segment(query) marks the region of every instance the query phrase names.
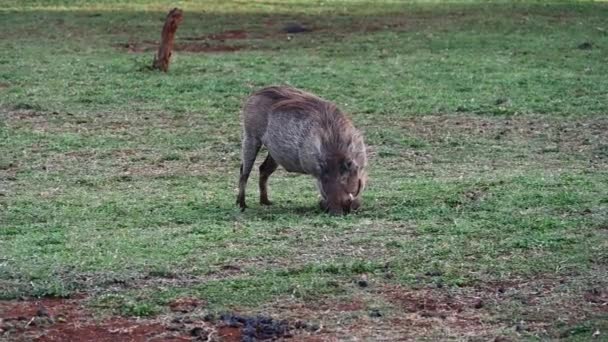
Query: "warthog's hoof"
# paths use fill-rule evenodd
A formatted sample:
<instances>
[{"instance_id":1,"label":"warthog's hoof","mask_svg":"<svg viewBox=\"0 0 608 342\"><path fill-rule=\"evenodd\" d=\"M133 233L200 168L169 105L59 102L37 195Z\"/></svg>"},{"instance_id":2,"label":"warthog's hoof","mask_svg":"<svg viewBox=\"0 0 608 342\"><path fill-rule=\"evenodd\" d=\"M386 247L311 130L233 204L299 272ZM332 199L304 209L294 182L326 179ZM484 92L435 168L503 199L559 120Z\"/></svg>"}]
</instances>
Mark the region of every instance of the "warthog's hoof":
<instances>
[{"instance_id":1,"label":"warthog's hoof","mask_svg":"<svg viewBox=\"0 0 608 342\"><path fill-rule=\"evenodd\" d=\"M248 207L245 202L244 198L237 197L236 204L240 207L241 211L241 212L245 210Z\"/></svg>"},{"instance_id":2,"label":"warthog's hoof","mask_svg":"<svg viewBox=\"0 0 608 342\"><path fill-rule=\"evenodd\" d=\"M273 205L273 202L269 201L271 200L265 199L260 199L260 204L262 205L266 205L268 206Z\"/></svg>"},{"instance_id":3,"label":"warthog's hoof","mask_svg":"<svg viewBox=\"0 0 608 342\"><path fill-rule=\"evenodd\" d=\"M319 207L322 211L327 212L328 210L328 206L326 201L322 199L322 200L319 201Z\"/></svg>"}]
</instances>

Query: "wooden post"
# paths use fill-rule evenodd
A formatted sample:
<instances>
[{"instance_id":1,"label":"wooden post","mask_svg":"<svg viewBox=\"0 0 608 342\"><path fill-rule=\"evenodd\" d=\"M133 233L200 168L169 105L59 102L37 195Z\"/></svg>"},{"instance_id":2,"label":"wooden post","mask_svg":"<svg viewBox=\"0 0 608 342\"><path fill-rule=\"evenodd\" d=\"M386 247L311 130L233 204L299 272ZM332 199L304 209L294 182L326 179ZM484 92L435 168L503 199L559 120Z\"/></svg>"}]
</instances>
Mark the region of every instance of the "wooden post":
<instances>
[{"instance_id":1,"label":"wooden post","mask_svg":"<svg viewBox=\"0 0 608 342\"><path fill-rule=\"evenodd\" d=\"M182 10L175 8L168 13L161 35L161 41L158 52L155 56L153 63L152 68L167 72L169 67L170 60L172 53L174 42L175 32L177 31L178 25L182 22L183 18Z\"/></svg>"}]
</instances>

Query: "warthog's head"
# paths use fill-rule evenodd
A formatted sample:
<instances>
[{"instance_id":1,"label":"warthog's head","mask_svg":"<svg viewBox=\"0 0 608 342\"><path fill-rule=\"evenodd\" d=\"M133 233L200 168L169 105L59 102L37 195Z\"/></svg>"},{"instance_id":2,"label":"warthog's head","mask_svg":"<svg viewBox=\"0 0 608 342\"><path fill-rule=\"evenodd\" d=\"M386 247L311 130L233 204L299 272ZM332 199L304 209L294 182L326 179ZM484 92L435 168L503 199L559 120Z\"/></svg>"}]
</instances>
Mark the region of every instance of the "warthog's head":
<instances>
[{"instance_id":1,"label":"warthog's head","mask_svg":"<svg viewBox=\"0 0 608 342\"><path fill-rule=\"evenodd\" d=\"M344 159L334 163L330 163L318 181L318 187L322 198L320 202L321 208L331 214L338 215L347 214L359 208L361 204L361 197L367 178L363 165L359 165L356 161L349 159Z\"/></svg>"}]
</instances>

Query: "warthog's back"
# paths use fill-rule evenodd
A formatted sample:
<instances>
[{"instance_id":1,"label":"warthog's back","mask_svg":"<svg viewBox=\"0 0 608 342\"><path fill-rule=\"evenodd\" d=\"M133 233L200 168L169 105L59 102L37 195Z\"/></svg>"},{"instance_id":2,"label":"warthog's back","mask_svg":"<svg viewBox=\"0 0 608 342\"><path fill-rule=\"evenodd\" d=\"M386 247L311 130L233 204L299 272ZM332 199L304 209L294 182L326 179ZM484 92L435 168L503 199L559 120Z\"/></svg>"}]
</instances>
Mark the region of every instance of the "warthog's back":
<instances>
[{"instance_id":1,"label":"warthog's back","mask_svg":"<svg viewBox=\"0 0 608 342\"><path fill-rule=\"evenodd\" d=\"M262 138L262 141L278 164L283 166L288 171L293 172L306 173L316 175L320 173L318 162L310 162L319 160L321 153L320 144L316 130L315 123L309 116L303 113L285 112L276 112L269 115L266 133Z\"/></svg>"},{"instance_id":2,"label":"warthog's back","mask_svg":"<svg viewBox=\"0 0 608 342\"><path fill-rule=\"evenodd\" d=\"M290 87L268 87L257 92L251 96L244 109L245 134L251 134L262 141L276 161L288 171L319 175L327 155L353 142L352 137L355 131L348 119L331 103L308 93Z\"/></svg>"}]
</instances>

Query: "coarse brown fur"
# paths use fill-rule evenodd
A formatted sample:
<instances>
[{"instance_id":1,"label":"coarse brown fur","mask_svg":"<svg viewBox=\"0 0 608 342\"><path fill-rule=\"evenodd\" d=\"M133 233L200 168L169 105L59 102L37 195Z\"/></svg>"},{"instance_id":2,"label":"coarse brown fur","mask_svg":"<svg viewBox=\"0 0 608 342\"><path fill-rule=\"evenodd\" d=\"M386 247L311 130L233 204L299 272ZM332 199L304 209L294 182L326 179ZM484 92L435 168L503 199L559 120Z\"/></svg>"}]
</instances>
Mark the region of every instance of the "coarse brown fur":
<instances>
[{"instance_id":1,"label":"coarse brown fur","mask_svg":"<svg viewBox=\"0 0 608 342\"><path fill-rule=\"evenodd\" d=\"M267 188L267 180L280 164L288 171L309 174L316 178L322 198L321 207L333 214L345 214L359 207L361 194L366 182L365 170L367 159L363 139L359 131L355 129L349 118L344 115L336 105L307 92L287 86L271 86L253 93L247 100L243 109L243 136L241 172L237 202L244 211L245 207L245 187L255 159L261 145L265 145L270 152L260 167L260 203L269 204Z\"/></svg>"}]
</instances>

